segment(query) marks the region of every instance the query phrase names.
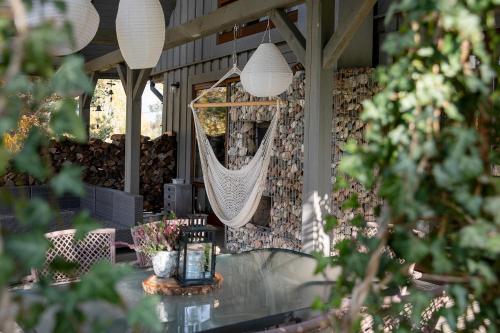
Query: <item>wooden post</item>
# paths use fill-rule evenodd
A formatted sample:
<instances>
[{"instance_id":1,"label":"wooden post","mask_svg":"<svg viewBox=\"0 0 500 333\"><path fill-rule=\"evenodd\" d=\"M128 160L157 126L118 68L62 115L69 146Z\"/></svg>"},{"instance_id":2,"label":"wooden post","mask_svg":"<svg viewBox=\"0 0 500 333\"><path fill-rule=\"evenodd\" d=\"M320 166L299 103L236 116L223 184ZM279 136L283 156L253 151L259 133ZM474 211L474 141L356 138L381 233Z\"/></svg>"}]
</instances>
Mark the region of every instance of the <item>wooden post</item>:
<instances>
[{"instance_id":1,"label":"wooden post","mask_svg":"<svg viewBox=\"0 0 500 333\"><path fill-rule=\"evenodd\" d=\"M94 91L92 93L86 93L79 96L79 114L82 119L84 123L85 129L86 135L87 133L87 138L90 138L90 107L92 98ZM90 76L92 84L93 90L94 90L97 83L98 77L94 71Z\"/></svg>"},{"instance_id":2,"label":"wooden post","mask_svg":"<svg viewBox=\"0 0 500 333\"><path fill-rule=\"evenodd\" d=\"M167 119L168 106L169 100L168 101L169 92L168 77L168 73L164 73L163 86L163 93L162 114L162 133L166 132L168 130Z\"/></svg>"},{"instance_id":3,"label":"wooden post","mask_svg":"<svg viewBox=\"0 0 500 333\"><path fill-rule=\"evenodd\" d=\"M322 60L323 48L334 30L334 19L335 15L334 1L328 0L307 0L307 42L305 68L306 73L305 106L304 170L303 206L302 215L302 234L303 252L310 253L318 250L328 256L330 251L330 239L323 229L324 216L330 212L332 184L331 179L332 175L331 166L332 124L333 84L333 69L322 69Z\"/></svg>"},{"instance_id":4,"label":"wooden post","mask_svg":"<svg viewBox=\"0 0 500 333\"><path fill-rule=\"evenodd\" d=\"M125 182L124 191L133 194L138 195L140 190L140 147L141 125L141 110L142 94L152 69L133 70L128 67L121 66L119 69L123 75L119 75L124 86L126 95L126 122L125 145Z\"/></svg>"},{"instance_id":5,"label":"wooden post","mask_svg":"<svg viewBox=\"0 0 500 333\"><path fill-rule=\"evenodd\" d=\"M280 9L274 9L268 14L280 33L294 53L297 59L301 64L305 64L306 44L306 40L300 31L295 25L287 16L284 10Z\"/></svg>"}]
</instances>

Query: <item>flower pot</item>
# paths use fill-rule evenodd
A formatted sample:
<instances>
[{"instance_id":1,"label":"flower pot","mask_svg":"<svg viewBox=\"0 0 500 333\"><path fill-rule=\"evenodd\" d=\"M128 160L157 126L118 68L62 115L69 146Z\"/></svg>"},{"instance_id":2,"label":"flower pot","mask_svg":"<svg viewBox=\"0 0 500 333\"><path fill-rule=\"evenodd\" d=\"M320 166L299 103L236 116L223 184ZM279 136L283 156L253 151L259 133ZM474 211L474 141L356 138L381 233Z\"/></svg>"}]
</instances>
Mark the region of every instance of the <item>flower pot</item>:
<instances>
[{"instance_id":1,"label":"flower pot","mask_svg":"<svg viewBox=\"0 0 500 333\"><path fill-rule=\"evenodd\" d=\"M178 251L159 251L152 256L152 263L154 272L157 277L163 278L167 278L171 277L176 273L177 269L177 263Z\"/></svg>"}]
</instances>

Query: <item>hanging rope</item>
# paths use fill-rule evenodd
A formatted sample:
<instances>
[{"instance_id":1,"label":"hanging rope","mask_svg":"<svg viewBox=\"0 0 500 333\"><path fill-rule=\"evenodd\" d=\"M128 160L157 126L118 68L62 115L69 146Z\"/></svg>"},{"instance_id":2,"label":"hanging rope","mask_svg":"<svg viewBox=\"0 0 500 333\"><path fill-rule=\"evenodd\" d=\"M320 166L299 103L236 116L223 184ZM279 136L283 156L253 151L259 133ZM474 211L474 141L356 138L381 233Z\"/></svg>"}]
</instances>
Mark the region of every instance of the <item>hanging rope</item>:
<instances>
[{"instance_id":1,"label":"hanging rope","mask_svg":"<svg viewBox=\"0 0 500 333\"><path fill-rule=\"evenodd\" d=\"M233 28L233 50L232 57L233 67L237 67L237 44L238 32L239 28L238 25L235 24Z\"/></svg>"},{"instance_id":2,"label":"hanging rope","mask_svg":"<svg viewBox=\"0 0 500 333\"><path fill-rule=\"evenodd\" d=\"M266 30L264 32L263 37L260 44L263 44L265 40L266 34L268 35L268 42L271 43L272 43L271 37L270 24L270 19L268 16Z\"/></svg>"}]
</instances>

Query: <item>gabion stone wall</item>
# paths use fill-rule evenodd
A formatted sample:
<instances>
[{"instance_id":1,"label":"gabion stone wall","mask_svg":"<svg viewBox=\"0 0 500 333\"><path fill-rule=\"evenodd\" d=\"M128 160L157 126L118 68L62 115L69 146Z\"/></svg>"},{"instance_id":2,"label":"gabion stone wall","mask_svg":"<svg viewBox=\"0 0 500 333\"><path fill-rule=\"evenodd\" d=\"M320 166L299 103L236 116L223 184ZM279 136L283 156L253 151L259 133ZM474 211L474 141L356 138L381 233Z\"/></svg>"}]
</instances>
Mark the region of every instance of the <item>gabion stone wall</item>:
<instances>
[{"instance_id":1,"label":"gabion stone wall","mask_svg":"<svg viewBox=\"0 0 500 333\"><path fill-rule=\"evenodd\" d=\"M301 250L301 216L303 179L304 107L305 92L304 81L305 77L304 72L297 72L288 91L280 97L286 102L282 108L277 137L275 143L275 150L270 163L266 195L270 197L272 202L271 215L269 226L263 227L250 223L241 228L226 228L227 250L234 252L271 247ZM376 88L373 79L372 69L345 69L335 73L334 106L332 116L335 131L332 136L332 178L335 182L336 170L342 154L342 146L351 138L360 141L365 127L359 117L362 107L362 101L373 96ZM255 142L256 128L271 120L276 108L254 108L235 108L230 110L228 150L228 164L231 169L240 168L248 162L257 149ZM363 190L360 184L352 182L350 187L332 196L333 213L342 225L333 232L333 243L346 237L350 237L355 232L348 223L355 213L362 213L368 221L374 221L374 213L373 209L376 199L374 195ZM362 204L358 211L341 212L338 208L352 193L357 193ZM253 97L243 91L240 83L232 85L232 101L253 101Z\"/></svg>"},{"instance_id":2,"label":"gabion stone wall","mask_svg":"<svg viewBox=\"0 0 500 333\"><path fill-rule=\"evenodd\" d=\"M354 140L358 143L363 143L363 133L365 129L365 125L359 117L362 110L362 103L364 100L371 99L376 92L377 87L373 78L373 69L367 68L356 68L354 69L345 69L335 73L334 80L334 87L333 128L336 130L333 132L332 153L332 183L336 182L336 172L343 154L343 146L350 140ZM332 240L332 245L341 240L353 237L356 235L357 230L349 225L349 221L358 214L364 217L369 224L375 223L375 216L374 207L378 200L374 193L367 191L357 182L348 179L349 187L332 193L332 214L337 217L340 226L334 230ZM357 194L360 205L359 209L340 210L342 203L354 194ZM373 227L366 231L371 234L375 231Z\"/></svg>"},{"instance_id":3,"label":"gabion stone wall","mask_svg":"<svg viewBox=\"0 0 500 333\"><path fill-rule=\"evenodd\" d=\"M295 74L293 82L288 91L281 96L283 103L281 110L278 131L275 141L275 148L270 162L267 187L264 195L271 198L271 208L269 225L264 227L250 223L241 228L226 228L227 249L236 252L258 248L266 248L273 247L300 250L301 246L301 199L303 168L303 136L304 128L303 124L304 112L304 72L300 71ZM247 164L257 149L255 142L257 133L265 134L265 125L269 122L276 111L275 107L245 107L231 109L229 118L228 163L229 167L238 169ZM257 99L243 91L240 82L232 85L232 101L249 101Z\"/></svg>"}]
</instances>

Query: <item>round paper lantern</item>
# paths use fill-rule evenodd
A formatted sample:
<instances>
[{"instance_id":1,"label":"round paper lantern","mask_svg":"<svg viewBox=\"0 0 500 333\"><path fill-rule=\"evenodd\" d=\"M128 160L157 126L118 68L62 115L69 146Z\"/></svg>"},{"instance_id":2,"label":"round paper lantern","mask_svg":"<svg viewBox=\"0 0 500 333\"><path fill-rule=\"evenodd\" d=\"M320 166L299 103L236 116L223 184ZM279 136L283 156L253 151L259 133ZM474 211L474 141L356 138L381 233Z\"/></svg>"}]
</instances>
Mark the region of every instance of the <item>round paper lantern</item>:
<instances>
[{"instance_id":1,"label":"round paper lantern","mask_svg":"<svg viewBox=\"0 0 500 333\"><path fill-rule=\"evenodd\" d=\"M28 20L30 27L35 27L45 22L52 21L56 28L62 29L66 22L70 23L72 28L72 40L65 41L53 46L52 53L57 56L62 56L74 53L82 49L91 42L98 30L100 19L97 11L90 0L64 0L66 6L63 12L55 6L53 2L42 2L38 0L32 2L32 8L28 15Z\"/></svg>"},{"instance_id":2,"label":"round paper lantern","mask_svg":"<svg viewBox=\"0 0 500 333\"><path fill-rule=\"evenodd\" d=\"M158 0L121 0L119 5L116 22L116 29L119 47L122 54L126 62L131 69L138 69L151 68L157 65L163 49L165 38L165 20L162 7Z\"/></svg>"},{"instance_id":3,"label":"round paper lantern","mask_svg":"<svg viewBox=\"0 0 500 333\"><path fill-rule=\"evenodd\" d=\"M262 43L257 49L247 63L240 76L242 84L245 90L251 94L258 97L267 97L276 96L287 90L293 79L293 74L287 62L277 47L272 43Z\"/></svg>"}]
</instances>

